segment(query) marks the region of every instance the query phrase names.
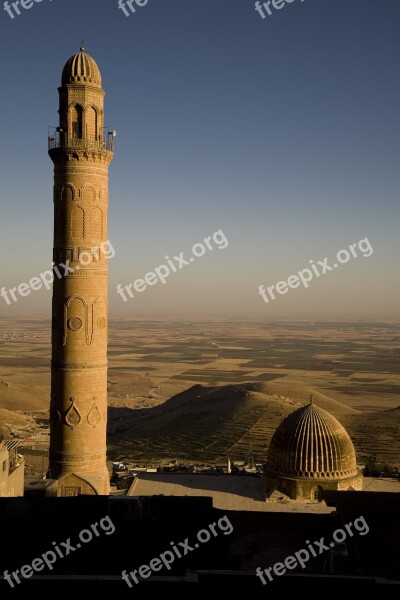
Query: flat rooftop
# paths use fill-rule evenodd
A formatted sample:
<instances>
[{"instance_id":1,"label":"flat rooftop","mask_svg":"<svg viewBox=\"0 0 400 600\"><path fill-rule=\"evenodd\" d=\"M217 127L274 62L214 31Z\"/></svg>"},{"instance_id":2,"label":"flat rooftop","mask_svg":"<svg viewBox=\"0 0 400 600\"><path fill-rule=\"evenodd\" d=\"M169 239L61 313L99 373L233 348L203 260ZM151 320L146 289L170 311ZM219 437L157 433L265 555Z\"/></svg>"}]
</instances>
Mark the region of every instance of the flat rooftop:
<instances>
[{"instance_id":1,"label":"flat rooftop","mask_svg":"<svg viewBox=\"0 0 400 600\"><path fill-rule=\"evenodd\" d=\"M212 496L214 508L225 510L272 512L291 512L314 513L320 514L334 512L334 508L326 506L325 502L315 503L300 502L286 499L281 502L279 494L275 493L274 498L266 500L263 490L260 476L249 475L180 473L138 473L131 486L127 495L133 497L158 495L171 496ZM393 479L382 479L364 478L364 485L365 491L394 492L400 492L400 481Z\"/></svg>"},{"instance_id":2,"label":"flat rooftop","mask_svg":"<svg viewBox=\"0 0 400 600\"><path fill-rule=\"evenodd\" d=\"M291 501L281 502L276 499L266 501L262 486L260 477L252 475L213 474L179 473L138 473L127 495L132 497L157 495L172 496L210 496L213 500L213 506L218 509L227 510L273 512L288 512L327 513L334 512L334 508L326 506L325 502L317 503L303 503Z\"/></svg>"}]
</instances>

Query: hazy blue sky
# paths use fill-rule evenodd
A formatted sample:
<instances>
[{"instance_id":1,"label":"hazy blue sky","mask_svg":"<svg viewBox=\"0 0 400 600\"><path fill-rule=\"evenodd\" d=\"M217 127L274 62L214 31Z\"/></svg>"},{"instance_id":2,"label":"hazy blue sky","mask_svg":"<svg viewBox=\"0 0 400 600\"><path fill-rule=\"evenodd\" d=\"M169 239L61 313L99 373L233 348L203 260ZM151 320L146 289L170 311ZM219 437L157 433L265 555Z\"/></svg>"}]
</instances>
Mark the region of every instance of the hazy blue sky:
<instances>
[{"instance_id":1,"label":"hazy blue sky","mask_svg":"<svg viewBox=\"0 0 400 600\"><path fill-rule=\"evenodd\" d=\"M171 313L217 313L299 317L394 318L400 304L399 265L399 201L400 153L399 116L400 2L396 0L297 0L263 20L254 9L254 0L151 0L127 19L115 0L43 0L13 19L0 9L1 59L1 158L0 286L13 287L48 269L52 255L52 164L47 154L47 125L57 125L58 92L63 65L79 48L81 38L101 69L106 97L106 124L117 131L115 158L110 171L109 236L117 254L110 262L110 316ZM210 252L158 284L125 303L115 293L116 284L129 284L164 262L165 255L191 255L191 246L221 228L229 241L227 248ZM354 259L310 283L309 289L293 289L266 305L258 293L259 284L271 285L326 257L335 263L335 253L367 236L375 251L371 257ZM51 292L34 292L9 307L0 297L0 316L40 312L50 316Z\"/></svg>"}]
</instances>

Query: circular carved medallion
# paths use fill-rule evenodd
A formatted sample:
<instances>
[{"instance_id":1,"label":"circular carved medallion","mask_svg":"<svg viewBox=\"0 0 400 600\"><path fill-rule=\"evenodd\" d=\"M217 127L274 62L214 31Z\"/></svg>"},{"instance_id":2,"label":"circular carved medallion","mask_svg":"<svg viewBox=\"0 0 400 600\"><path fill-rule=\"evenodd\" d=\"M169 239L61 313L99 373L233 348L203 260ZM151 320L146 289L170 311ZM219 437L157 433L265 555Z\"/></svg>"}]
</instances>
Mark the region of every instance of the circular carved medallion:
<instances>
[{"instance_id":1,"label":"circular carved medallion","mask_svg":"<svg viewBox=\"0 0 400 600\"><path fill-rule=\"evenodd\" d=\"M68 320L68 328L73 331L77 331L81 328L83 324L81 319L77 317L73 317Z\"/></svg>"}]
</instances>

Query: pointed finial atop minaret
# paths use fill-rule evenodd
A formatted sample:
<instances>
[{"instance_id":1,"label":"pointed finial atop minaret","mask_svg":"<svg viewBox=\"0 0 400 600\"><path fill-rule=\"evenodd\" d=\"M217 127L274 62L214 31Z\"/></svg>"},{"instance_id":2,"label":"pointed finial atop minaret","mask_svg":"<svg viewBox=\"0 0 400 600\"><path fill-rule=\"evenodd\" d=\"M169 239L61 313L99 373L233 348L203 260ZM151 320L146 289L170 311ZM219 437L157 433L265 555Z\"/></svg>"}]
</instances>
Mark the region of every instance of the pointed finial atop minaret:
<instances>
[{"instance_id":1,"label":"pointed finial atop minaret","mask_svg":"<svg viewBox=\"0 0 400 600\"><path fill-rule=\"evenodd\" d=\"M311 393L309 397L310 401L311 406L313 403L313 393Z\"/></svg>"},{"instance_id":2,"label":"pointed finial atop minaret","mask_svg":"<svg viewBox=\"0 0 400 600\"><path fill-rule=\"evenodd\" d=\"M84 42L83 37L81 41L80 51L83 52L85 51L84 44Z\"/></svg>"}]
</instances>

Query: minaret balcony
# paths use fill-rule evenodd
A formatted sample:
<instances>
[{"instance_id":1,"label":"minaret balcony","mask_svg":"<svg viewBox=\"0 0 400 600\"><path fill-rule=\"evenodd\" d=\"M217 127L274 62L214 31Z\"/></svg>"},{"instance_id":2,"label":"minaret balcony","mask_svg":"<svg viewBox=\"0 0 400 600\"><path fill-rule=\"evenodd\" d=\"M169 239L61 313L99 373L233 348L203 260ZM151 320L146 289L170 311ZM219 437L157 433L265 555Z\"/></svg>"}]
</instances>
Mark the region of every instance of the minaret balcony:
<instances>
[{"instance_id":1,"label":"minaret balcony","mask_svg":"<svg viewBox=\"0 0 400 600\"><path fill-rule=\"evenodd\" d=\"M48 136L48 150L59 149L82 150L95 150L104 151L104 150L113 152L114 146L114 132L110 131L105 135L101 137L87 136L78 137L68 135L64 132L55 130L56 131Z\"/></svg>"}]
</instances>

